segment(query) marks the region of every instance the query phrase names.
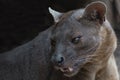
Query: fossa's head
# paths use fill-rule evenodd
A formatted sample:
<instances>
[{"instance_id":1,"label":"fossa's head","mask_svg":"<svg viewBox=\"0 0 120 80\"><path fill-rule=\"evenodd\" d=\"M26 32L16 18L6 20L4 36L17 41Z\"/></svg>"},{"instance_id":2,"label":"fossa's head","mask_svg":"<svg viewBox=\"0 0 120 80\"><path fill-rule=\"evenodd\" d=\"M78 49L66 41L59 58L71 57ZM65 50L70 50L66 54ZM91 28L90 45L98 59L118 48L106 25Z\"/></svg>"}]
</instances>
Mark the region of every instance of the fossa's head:
<instances>
[{"instance_id":1,"label":"fossa's head","mask_svg":"<svg viewBox=\"0 0 120 80\"><path fill-rule=\"evenodd\" d=\"M83 10L82 9L82 13L81 10L79 10L71 11L62 15L61 18L54 26L51 37L51 42L52 50L51 55L52 53L51 60L52 62L54 67L62 72L65 76L70 77L76 75L79 71L82 66L88 62L89 62L92 57L95 53L95 52L98 47L100 42L100 38L99 34L100 28L104 22L105 20L106 7L104 3L100 2L94 2L90 4Z\"/></svg>"}]
</instances>

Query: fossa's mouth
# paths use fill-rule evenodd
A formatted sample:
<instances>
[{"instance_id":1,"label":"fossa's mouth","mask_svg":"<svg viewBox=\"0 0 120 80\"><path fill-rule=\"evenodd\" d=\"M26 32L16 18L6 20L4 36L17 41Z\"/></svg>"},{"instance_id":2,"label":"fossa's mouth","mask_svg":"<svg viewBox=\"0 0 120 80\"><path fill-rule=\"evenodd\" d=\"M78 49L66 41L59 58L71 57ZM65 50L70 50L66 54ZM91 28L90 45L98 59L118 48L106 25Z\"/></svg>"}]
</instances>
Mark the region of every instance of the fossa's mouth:
<instances>
[{"instance_id":1,"label":"fossa's mouth","mask_svg":"<svg viewBox=\"0 0 120 80\"><path fill-rule=\"evenodd\" d=\"M55 66L55 69L58 70L62 72L64 76L69 77L71 77L75 75L79 72L79 69L83 67L83 65L87 62L85 61L86 59L84 57L83 59L77 60L76 61L73 65L71 62L71 65L66 67L64 66L65 67L61 67Z\"/></svg>"},{"instance_id":2,"label":"fossa's mouth","mask_svg":"<svg viewBox=\"0 0 120 80\"><path fill-rule=\"evenodd\" d=\"M69 77L71 77L77 74L79 70L80 69L78 69L74 67L69 67L65 68L59 67L55 67L56 69L62 72L64 76Z\"/></svg>"},{"instance_id":3,"label":"fossa's mouth","mask_svg":"<svg viewBox=\"0 0 120 80\"><path fill-rule=\"evenodd\" d=\"M79 72L79 69L71 68L69 66L68 70L69 68L69 72L64 72L64 74L63 72L64 76L69 77L71 77L75 75Z\"/></svg>"}]
</instances>

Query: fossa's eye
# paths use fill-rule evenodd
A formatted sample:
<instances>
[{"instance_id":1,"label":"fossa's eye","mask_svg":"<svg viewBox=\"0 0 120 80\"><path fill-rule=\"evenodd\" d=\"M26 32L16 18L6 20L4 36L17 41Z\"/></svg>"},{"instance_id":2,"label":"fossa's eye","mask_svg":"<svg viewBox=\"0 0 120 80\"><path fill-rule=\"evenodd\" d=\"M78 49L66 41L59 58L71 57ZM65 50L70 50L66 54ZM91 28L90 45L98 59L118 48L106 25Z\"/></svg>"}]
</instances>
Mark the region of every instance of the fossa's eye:
<instances>
[{"instance_id":1,"label":"fossa's eye","mask_svg":"<svg viewBox=\"0 0 120 80\"><path fill-rule=\"evenodd\" d=\"M75 44L79 43L80 40L82 36L78 35L80 36L78 36L74 38L73 37L71 42Z\"/></svg>"}]
</instances>

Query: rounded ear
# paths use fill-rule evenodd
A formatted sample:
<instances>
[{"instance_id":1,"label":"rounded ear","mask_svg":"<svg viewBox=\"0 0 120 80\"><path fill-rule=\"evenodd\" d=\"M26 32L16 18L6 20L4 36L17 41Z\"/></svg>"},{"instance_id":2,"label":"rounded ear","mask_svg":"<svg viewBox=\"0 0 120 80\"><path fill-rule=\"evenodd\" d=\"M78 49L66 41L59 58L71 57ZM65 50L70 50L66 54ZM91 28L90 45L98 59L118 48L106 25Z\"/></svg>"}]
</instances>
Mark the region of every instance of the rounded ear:
<instances>
[{"instance_id":1,"label":"rounded ear","mask_svg":"<svg viewBox=\"0 0 120 80\"><path fill-rule=\"evenodd\" d=\"M99 1L95 1L97 2L93 2L90 4L85 8L85 13L84 11L83 17L91 21L97 21L101 24L103 24L103 22L105 21L106 7L106 6L103 2Z\"/></svg>"}]
</instances>

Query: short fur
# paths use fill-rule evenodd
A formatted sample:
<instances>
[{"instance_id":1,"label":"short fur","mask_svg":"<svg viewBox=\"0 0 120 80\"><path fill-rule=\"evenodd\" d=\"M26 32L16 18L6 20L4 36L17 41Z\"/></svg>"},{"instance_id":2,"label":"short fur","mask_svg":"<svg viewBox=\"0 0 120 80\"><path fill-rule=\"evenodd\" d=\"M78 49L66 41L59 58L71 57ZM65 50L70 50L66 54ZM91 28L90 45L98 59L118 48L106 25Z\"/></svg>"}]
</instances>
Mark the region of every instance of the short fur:
<instances>
[{"instance_id":1,"label":"short fur","mask_svg":"<svg viewBox=\"0 0 120 80\"><path fill-rule=\"evenodd\" d=\"M119 80L119 77L117 68L116 63L114 58L114 54L113 54L115 50L117 45L116 46L117 41L116 36L111 26L105 17L106 13L106 8L105 3L97 1L99 2L94 2L88 5L87 6L84 11L79 10L71 11L63 15L53 28L51 40L52 49L51 56L52 54L51 60L55 69L51 74L52 76L50 80L95 80ZM81 36L79 41L77 44L72 42L73 39L77 37L78 39L80 35ZM60 59L63 58L62 60ZM66 70L67 68L67 72Z\"/></svg>"}]
</instances>

